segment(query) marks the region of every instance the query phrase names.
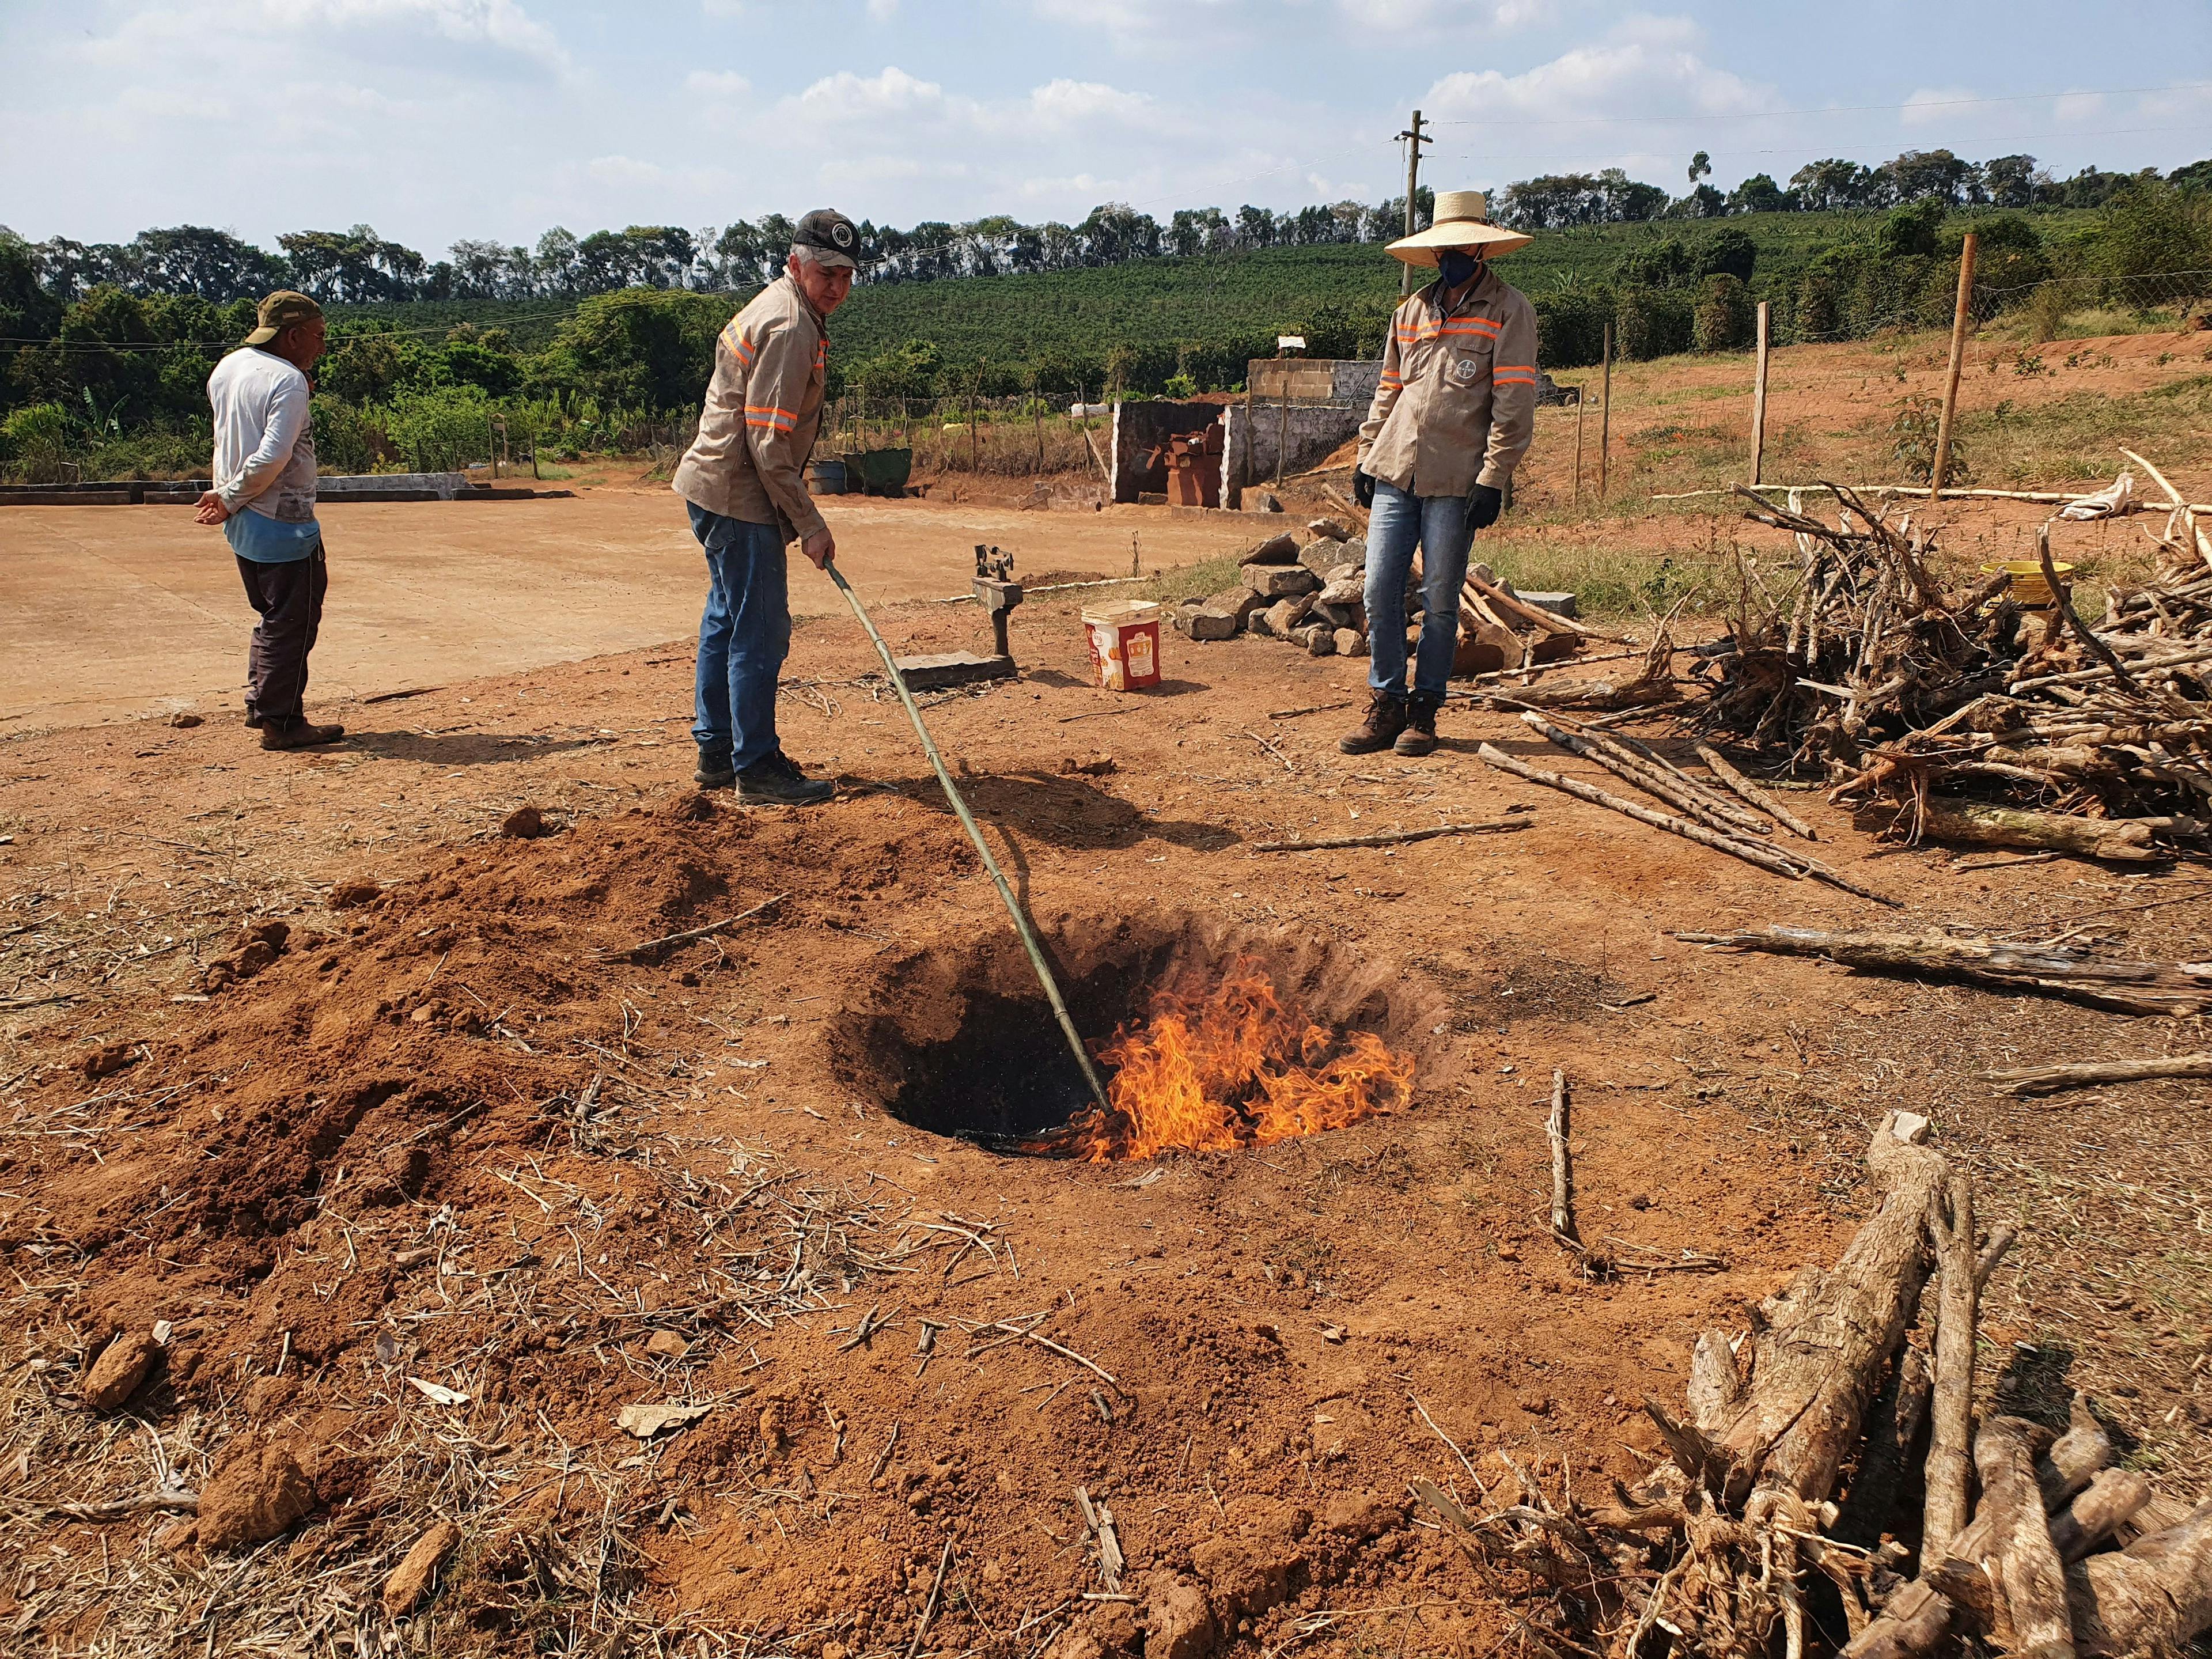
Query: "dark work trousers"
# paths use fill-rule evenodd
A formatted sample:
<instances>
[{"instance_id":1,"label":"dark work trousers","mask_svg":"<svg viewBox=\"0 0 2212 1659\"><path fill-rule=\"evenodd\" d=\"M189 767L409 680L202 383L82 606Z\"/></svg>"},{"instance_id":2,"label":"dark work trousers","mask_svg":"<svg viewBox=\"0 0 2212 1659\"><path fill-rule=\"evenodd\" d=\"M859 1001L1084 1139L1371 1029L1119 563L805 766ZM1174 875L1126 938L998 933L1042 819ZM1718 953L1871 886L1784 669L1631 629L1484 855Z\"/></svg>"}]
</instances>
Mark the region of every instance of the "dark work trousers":
<instances>
[{"instance_id":1,"label":"dark work trousers","mask_svg":"<svg viewBox=\"0 0 2212 1659\"><path fill-rule=\"evenodd\" d=\"M248 719L283 724L302 718L309 655L316 641L327 586L326 561L319 541L309 557L278 563L261 562L238 557L237 563L249 602L260 618L251 636L246 712Z\"/></svg>"}]
</instances>

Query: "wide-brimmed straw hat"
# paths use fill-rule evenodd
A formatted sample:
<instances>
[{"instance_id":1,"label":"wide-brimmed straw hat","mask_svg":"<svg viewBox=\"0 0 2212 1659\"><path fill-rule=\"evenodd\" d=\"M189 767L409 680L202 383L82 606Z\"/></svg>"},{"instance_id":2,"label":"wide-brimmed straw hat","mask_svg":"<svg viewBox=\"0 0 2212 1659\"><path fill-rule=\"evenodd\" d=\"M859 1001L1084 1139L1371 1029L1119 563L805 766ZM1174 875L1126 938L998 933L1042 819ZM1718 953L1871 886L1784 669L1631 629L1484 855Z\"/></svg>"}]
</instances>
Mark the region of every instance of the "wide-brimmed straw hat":
<instances>
[{"instance_id":1,"label":"wide-brimmed straw hat","mask_svg":"<svg viewBox=\"0 0 2212 1659\"><path fill-rule=\"evenodd\" d=\"M1430 228L1390 243L1387 251L1405 263L1423 266L1436 266L1439 249L1481 247L1486 255L1496 256L1528 246L1534 239L1529 235L1502 229L1488 222L1486 195L1478 191L1439 191L1435 198L1433 221Z\"/></svg>"}]
</instances>

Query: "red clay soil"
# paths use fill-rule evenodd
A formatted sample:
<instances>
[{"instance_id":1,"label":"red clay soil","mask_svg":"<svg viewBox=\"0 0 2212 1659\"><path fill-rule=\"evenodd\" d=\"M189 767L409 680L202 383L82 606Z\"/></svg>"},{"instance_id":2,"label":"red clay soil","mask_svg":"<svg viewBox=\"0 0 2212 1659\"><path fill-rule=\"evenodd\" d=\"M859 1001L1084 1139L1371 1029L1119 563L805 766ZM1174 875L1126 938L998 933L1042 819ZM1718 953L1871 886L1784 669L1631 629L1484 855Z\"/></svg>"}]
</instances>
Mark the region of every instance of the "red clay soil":
<instances>
[{"instance_id":1,"label":"red clay soil","mask_svg":"<svg viewBox=\"0 0 2212 1659\"><path fill-rule=\"evenodd\" d=\"M1085 685L1073 606L1038 600L1016 620L1022 681L937 700L931 724L1048 939L1087 1035L1103 1038L1171 969L1255 951L1318 1021L1374 1032L1417 1066L1410 1109L1305 1140L1116 1165L1018 1155L933 1129L1006 1127L1054 1074L1053 1031L998 902L852 627L803 625L782 714L791 751L840 775L843 798L814 812L745 809L688 787L688 653L601 659L342 712L358 735L322 754L264 755L232 726L110 727L1 745L0 1255L13 1268L2 1526L24 1565L0 1591L0 1629L40 1652L272 1639L313 1650L386 1625L386 1578L436 1519L462 1539L399 1638L410 1649L853 1654L1097 1652L1492 1652L1516 1623L1453 1542L1407 1507L1408 1481L1516 1491L1510 1457L1548 1487L1638 1480L1658 1454L1638 1401L1677 1398L1693 1340L1835 1250L1860 1213L1857 1158L1883 1106L1927 1109L2025 1243L1993 1285L1986 1328L1995 1397L2037 1411L2092 1385L2154 1469L2202 1478L2203 1124L2179 1085L2059 1109L1993 1105L1979 1067L2200 1043L2195 1033L1951 987L1855 981L1818 963L1703 955L1666 933L1749 922L2059 928L2082 908L2140 948L2204 951L2201 902L2120 915L2106 907L2203 889L2069 864L1975 868L1931 852L1885 855L1810 797L1833 863L1907 902L1903 921L1835 890L1784 881L1482 768L1475 740L1530 748L1510 720L1453 710L1429 760L1339 755L1364 664L1312 661L1264 641L1168 645L1158 691L1118 699ZM1551 1241L1545 1103L1555 1066L1571 1083L1582 1232L1619 1267L1601 1275ZM1524 805L1525 831L1333 854L1260 855L1253 842L1495 817ZM124 1416L93 1414L76 1382L112 1336L156 1327L166 1346ZM884 618L899 649L974 645L978 618L921 606ZM1126 1576L1110 1589L1075 1489L1109 1505ZM148 1510L149 1435L200 1516ZM617 1426L626 1406L703 1407L647 1438Z\"/></svg>"}]
</instances>

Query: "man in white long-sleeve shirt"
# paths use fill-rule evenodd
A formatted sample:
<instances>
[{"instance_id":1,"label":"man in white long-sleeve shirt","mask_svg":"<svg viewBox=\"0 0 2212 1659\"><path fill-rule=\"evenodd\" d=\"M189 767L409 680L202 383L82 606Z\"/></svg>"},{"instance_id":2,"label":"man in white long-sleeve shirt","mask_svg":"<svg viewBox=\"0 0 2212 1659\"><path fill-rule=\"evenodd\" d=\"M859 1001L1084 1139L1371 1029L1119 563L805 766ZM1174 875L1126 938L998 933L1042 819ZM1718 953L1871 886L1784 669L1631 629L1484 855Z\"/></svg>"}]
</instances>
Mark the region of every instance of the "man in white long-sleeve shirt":
<instances>
[{"instance_id":1,"label":"man in white long-sleeve shirt","mask_svg":"<svg viewBox=\"0 0 2212 1659\"><path fill-rule=\"evenodd\" d=\"M251 640L246 724L261 730L264 750L291 750L332 742L343 736L342 726L309 723L302 709L309 654L316 641L327 583L324 547L316 514L316 458L310 427L311 369L322 354L327 326L319 305L303 294L279 290L259 303L257 328L216 368L208 383L215 433L212 488L198 501L198 522L223 526L251 605L259 618Z\"/></svg>"}]
</instances>

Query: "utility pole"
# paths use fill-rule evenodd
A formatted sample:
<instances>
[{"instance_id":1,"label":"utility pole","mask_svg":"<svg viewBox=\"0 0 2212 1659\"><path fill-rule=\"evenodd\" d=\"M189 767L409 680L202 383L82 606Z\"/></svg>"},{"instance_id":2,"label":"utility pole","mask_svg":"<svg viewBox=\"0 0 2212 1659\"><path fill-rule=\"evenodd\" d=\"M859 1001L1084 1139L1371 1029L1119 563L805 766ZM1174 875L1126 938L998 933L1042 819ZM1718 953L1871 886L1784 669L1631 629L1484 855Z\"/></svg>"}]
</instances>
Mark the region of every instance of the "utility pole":
<instances>
[{"instance_id":1,"label":"utility pole","mask_svg":"<svg viewBox=\"0 0 2212 1659\"><path fill-rule=\"evenodd\" d=\"M1407 143L1407 163L1404 227L1404 234L1411 237L1416 231L1416 199L1420 153L1423 143L1434 142L1433 137L1425 137L1423 116L1418 108L1413 113L1410 128L1396 136ZM1404 266L1401 274L1401 296L1410 295L1413 290L1413 266L1409 264Z\"/></svg>"}]
</instances>

